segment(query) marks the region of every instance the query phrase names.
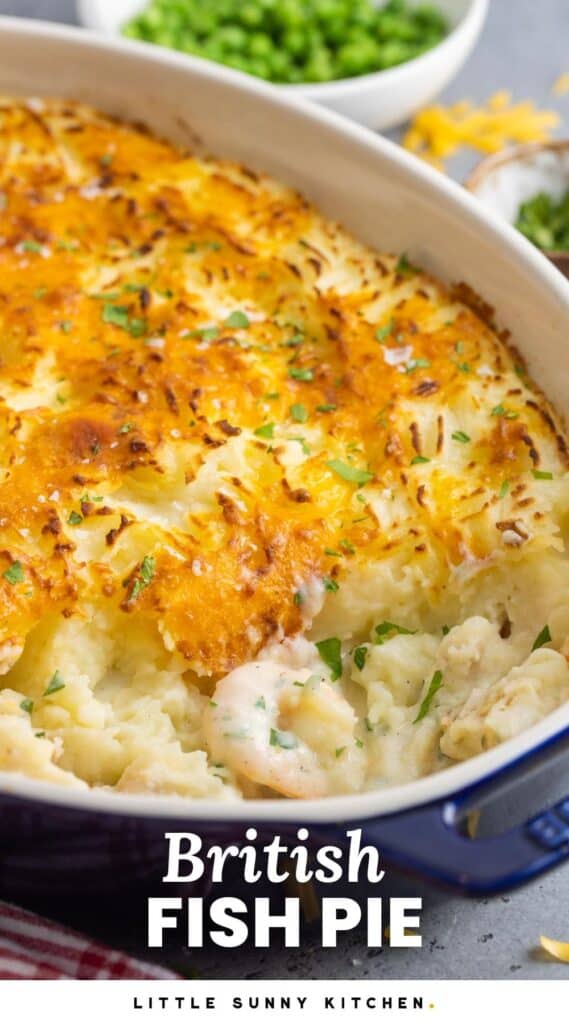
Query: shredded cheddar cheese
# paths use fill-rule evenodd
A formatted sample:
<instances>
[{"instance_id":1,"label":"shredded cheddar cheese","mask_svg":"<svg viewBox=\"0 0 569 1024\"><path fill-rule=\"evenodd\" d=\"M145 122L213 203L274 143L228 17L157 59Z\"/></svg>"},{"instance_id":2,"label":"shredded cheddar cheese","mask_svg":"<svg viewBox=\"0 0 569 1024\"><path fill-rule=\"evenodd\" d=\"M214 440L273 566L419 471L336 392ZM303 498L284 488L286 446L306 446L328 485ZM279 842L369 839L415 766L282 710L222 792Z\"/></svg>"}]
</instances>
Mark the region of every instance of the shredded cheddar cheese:
<instances>
[{"instance_id":1,"label":"shredded cheddar cheese","mask_svg":"<svg viewBox=\"0 0 569 1024\"><path fill-rule=\"evenodd\" d=\"M552 93L556 96L563 96L569 92L569 71L567 71L558 76L552 87Z\"/></svg>"},{"instance_id":2,"label":"shredded cheddar cheese","mask_svg":"<svg viewBox=\"0 0 569 1024\"><path fill-rule=\"evenodd\" d=\"M445 160L455 155L460 148L469 147L484 153L495 153L510 144L544 141L548 139L560 119L554 111L539 111L531 100L512 104L510 92L500 91L493 95L484 106L476 109L470 101L464 100L445 108L439 105L426 108L417 114L403 140L404 147L443 170Z\"/></svg>"},{"instance_id":3,"label":"shredded cheddar cheese","mask_svg":"<svg viewBox=\"0 0 569 1024\"><path fill-rule=\"evenodd\" d=\"M560 942L562 941L552 939L542 935L540 938L540 943L543 949L553 957L565 963L569 963L569 942Z\"/></svg>"}]
</instances>

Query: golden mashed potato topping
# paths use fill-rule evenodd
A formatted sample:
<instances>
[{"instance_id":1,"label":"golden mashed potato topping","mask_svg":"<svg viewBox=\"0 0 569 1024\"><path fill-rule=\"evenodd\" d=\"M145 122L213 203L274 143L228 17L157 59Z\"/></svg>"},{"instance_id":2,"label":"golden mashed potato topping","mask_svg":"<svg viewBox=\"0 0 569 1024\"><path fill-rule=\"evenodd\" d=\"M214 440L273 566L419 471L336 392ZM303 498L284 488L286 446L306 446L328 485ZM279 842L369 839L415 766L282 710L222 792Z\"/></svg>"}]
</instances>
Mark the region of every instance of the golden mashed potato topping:
<instances>
[{"instance_id":1,"label":"golden mashed potato topping","mask_svg":"<svg viewBox=\"0 0 569 1024\"><path fill-rule=\"evenodd\" d=\"M477 753L524 729L568 698L569 566L567 555L567 442L554 414L480 301L463 285L447 290L405 256L380 255L356 242L296 193L243 167L190 154L76 103L6 99L0 110L0 769L66 784L228 799L273 795L309 797L366 789L414 778Z\"/></svg>"}]
</instances>

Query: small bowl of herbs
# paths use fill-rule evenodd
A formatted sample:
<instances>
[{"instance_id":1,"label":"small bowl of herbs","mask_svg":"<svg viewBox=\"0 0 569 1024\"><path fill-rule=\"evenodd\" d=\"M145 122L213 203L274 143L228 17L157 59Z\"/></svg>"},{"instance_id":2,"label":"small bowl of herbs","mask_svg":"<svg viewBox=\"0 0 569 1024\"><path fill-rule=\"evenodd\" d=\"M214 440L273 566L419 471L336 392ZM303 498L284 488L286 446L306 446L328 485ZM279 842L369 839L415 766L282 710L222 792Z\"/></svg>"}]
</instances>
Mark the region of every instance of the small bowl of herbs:
<instances>
[{"instance_id":1,"label":"small bowl of herbs","mask_svg":"<svg viewBox=\"0 0 569 1024\"><path fill-rule=\"evenodd\" d=\"M466 183L466 187L472 192L496 215L508 221L551 260L565 276L569 277L569 140L557 140L552 142L527 144L509 148L498 154L481 161Z\"/></svg>"},{"instance_id":2,"label":"small bowl of herbs","mask_svg":"<svg viewBox=\"0 0 569 1024\"><path fill-rule=\"evenodd\" d=\"M205 59L303 95L368 126L384 129L404 120L439 93L465 62L483 27L489 0L206 0L86 0L77 0L79 18L87 28L142 43L161 46L193 58Z\"/></svg>"}]
</instances>

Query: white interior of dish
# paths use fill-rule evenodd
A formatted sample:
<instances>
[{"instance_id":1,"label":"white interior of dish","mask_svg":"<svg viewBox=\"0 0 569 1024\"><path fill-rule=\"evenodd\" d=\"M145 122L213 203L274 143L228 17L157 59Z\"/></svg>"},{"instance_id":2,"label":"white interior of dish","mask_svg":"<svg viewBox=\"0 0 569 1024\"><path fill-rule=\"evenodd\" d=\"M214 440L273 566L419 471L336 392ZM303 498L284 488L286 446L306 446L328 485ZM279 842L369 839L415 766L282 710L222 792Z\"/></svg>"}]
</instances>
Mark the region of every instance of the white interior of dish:
<instances>
[{"instance_id":1,"label":"white interior of dish","mask_svg":"<svg viewBox=\"0 0 569 1024\"><path fill-rule=\"evenodd\" d=\"M563 353L564 326L569 315L569 286L537 251L518 234L485 214L478 203L449 181L390 144L327 113L288 98L257 81L165 51L117 42L105 43L74 31L5 20L0 25L0 88L7 93L46 95L55 93L89 102L116 115L145 121L153 130L263 169L304 191L326 214L340 220L363 240L382 248L404 251L444 280L466 280L500 311L499 320L511 329L534 374L561 411L567 411L569 364ZM160 817L330 821L377 815L443 797L501 767L569 725L569 707L565 706L524 734L479 757L418 782L357 796L305 802L276 800L247 802L230 807L207 801L190 803L176 798L120 796L102 791L75 794L11 775L3 777L3 791L72 806Z\"/></svg>"},{"instance_id":2,"label":"white interior of dish","mask_svg":"<svg viewBox=\"0 0 569 1024\"><path fill-rule=\"evenodd\" d=\"M520 205L540 192L545 192L557 200L569 189L569 147L565 149L544 149L526 153L498 164L486 173L474 191L476 195L493 214L503 218L510 224L515 223Z\"/></svg>"}]
</instances>

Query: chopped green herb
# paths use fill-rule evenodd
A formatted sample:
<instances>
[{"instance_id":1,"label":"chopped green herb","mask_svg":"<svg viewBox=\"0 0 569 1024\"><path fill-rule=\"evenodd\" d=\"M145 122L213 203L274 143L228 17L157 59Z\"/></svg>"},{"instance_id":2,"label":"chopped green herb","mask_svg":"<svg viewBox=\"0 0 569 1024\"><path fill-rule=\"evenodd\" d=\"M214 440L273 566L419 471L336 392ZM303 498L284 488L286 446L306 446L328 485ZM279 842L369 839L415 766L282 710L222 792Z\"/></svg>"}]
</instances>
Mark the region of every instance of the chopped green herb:
<instances>
[{"instance_id":1,"label":"chopped green herb","mask_svg":"<svg viewBox=\"0 0 569 1024\"><path fill-rule=\"evenodd\" d=\"M211 326L192 330L188 333L187 337L200 339L206 342L215 341L219 334L219 328L215 326Z\"/></svg>"},{"instance_id":2,"label":"chopped green herb","mask_svg":"<svg viewBox=\"0 0 569 1024\"><path fill-rule=\"evenodd\" d=\"M382 327L378 328L375 333L375 338L381 343L385 341L391 334L394 328L395 324L393 318L389 322Z\"/></svg>"},{"instance_id":3,"label":"chopped green herb","mask_svg":"<svg viewBox=\"0 0 569 1024\"><path fill-rule=\"evenodd\" d=\"M104 323L113 325L125 331L135 338L141 337L147 331L147 322L145 318L131 318L129 312L128 307L121 305L115 305L107 301L103 306L102 317Z\"/></svg>"},{"instance_id":4,"label":"chopped green herb","mask_svg":"<svg viewBox=\"0 0 569 1024\"><path fill-rule=\"evenodd\" d=\"M139 577L135 581L130 596L130 600L136 600L140 593L149 586L155 574L155 561L154 557L146 555L143 559L141 564Z\"/></svg>"},{"instance_id":5,"label":"chopped green herb","mask_svg":"<svg viewBox=\"0 0 569 1024\"><path fill-rule=\"evenodd\" d=\"M343 539L339 541L339 545L342 549L348 553L353 554L355 553L355 548L353 544L347 539Z\"/></svg>"},{"instance_id":6,"label":"chopped green herb","mask_svg":"<svg viewBox=\"0 0 569 1024\"><path fill-rule=\"evenodd\" d=\"M350 465L338 459L333 459L326 463L327 467L347 482L354 483L359 486L363 485L373 479L373 473Z\"/></svg>"},{"instance_id":7,"label":"chopped green herb","mask_svg":"<svg viewBox=\"0 0 569 1024\"><path fill-rule=\"evenodd\" d=\"M68 334L72 331L73 325L71 321L65 320L60 323L60 328L63 333Z\"/></svg>"},{"instance_id":8,"label":"chopped green herb","mask_svg":"<svg viewBox=\"0 0 569 1024\"><path fill-rule=\"evenodd\" d=\"M34 701L28 698L21 701L19 706L25 713L31 714L33 710L34 706Z\"/></svg>"},{"instance_id":9,"label":"chopped green herb","mask_svg":"<svg viewBox=\"0 0 569 1024\"><path fill-rule=\"evenodd\" d=\"M217 707L218 706L217 702L212 699L210 699L209 702L209 706L213 707Z\"/></svg>"},{"instance_id":10,"label":"chopped green herb","mask_svg":"<svg viewBox=\"0 0 569 1024\"><path fill-rule=\"evenodd\" d=\"M341 640L336 637L330 637L315 644L320 656L323 661L331 671L331 678L333 682L342 676Z\"/></svg>"},{"instance_id":11,"label":"chopped green herb","mask_svg":"<svg viewBox=\"0 0 569 1024\"><path fill-rule=\"evenodd\" d=\"M450 632L450 627L447 625L443 625L442 628L442 635L445 636Z\"/></svg>"},{"instance_id":12,"label":"chopped green herb","mask_svg":"<svg viewBox=\"0 0 569 1024\"><path fill-rule=\"evenodd\" d=\"M265 700L263 696L260 696L255 703L255 708L260 708L258 709L266 710L266 704Z\"/></svg>"},{"instance_id":13,"label":"chopped green herb","mask_svg":"<svg viewBox=\"0 0 569 1024\"><path fill-rule=\"evenodd\" d=\"M455 343L454 349L457 354L462 354L464 351L464 343L461 339Z\"/></svg>"},{"instance_id":14,"label":"chopped green herb","mask_svg":"<svg viewBox=\"0 0 569 1024\"><path fill-rule=\"evenodd\" d=\"M224 322L224 326L237 329L244 329L250 327L250 321L246 313L240 310L236 310L227 317Z\"/></svg>"},{"instance_id":15,"label":"chopped green herb","mask_svg":"<svg viewBox=\"0 0 569 1024\"><path fill-rule=\"evenodd\" d=\"M63 689L66 685L58 669L56 670L43 694L44 697L49 696Z\"/></svg>"},{"instance_id":16,"label":"chopped green herb","mask_svg":"<svg viewBox=\"0 0 569 1024\"><path fill-rule=\"evenodd\" d=\"M304 598L300 590L294 593L293 597L293 601L296 606L300 606L304 603Z\"/></svg>"},{"instance_id":17,"label":"chopped green herb","mask_svg":"<svg viewBox=\"0 0 569 1024\"><path fill-rule=\"evenodd\" d=\"M545 625L536 638L534 642L532 647L532 651L539 649L552 640L550 630L548 625Z\"/></svg>"},{"instance_id":18,"label":"chopped green herb","mask_svg":"<svg viewBox=\"0 0 569 1024\"><path fill-rule=\"evenodd\" d=\"M41 253L43 249L42 244L33 239L29 239L21 242L20 247L22 251L26 252Z\"/></svg>"},{"instance_id":19,"label":"chopped green herb","mask_svg":"<svg viewBox=\"0 0 569 1024\"><path fill-rule=\"evenodd\" d=\"M470 436L463 431L457 430L452 433L452 439L458 442L463 443L467 443L471 441Z\"/></svg>"},{"instance_id":20,"label":"chopped green herb","mask_svg":"<svg viewBox=\"0 0 569 1024\"><path fill-rule=\"evenodd\" d=\"M374 727L372 723L370 721L368 717L367 716L364 720L365 728L366 726L366 731L371 732L373 732Z\"/></svg>"},{"instance_id":21,"label":"chopped green herb","mask_svg":"<svg viewBox=\"0 0 569 1024\"><path fill-rule=\"evenodd\" d=\"M295 749L298 745L298 741L293 733L272 728L270 730L270 745L280 747L283 749Z\"/></svg>"},{"instance_id":22,"label":"chopped green herb","mask_svg":"<svg viewBox=\"0 0 569 1024\"><path fill-rule=\"evenodd\" d=\"M500 403L494 407L491 411L491 416L502 417L508 419L514 419L518 418L519 414L511 410L507 409L504 405Z\"/></svg>"},{"instance_id":23,"label":"chopped green herb","mask_svg":"<svg viewBox=\"0 0 569 1024\"><path fill-rule=\"evenodd\" d=\"M367 657L368 652L368 648L364 646L360 646L355 648L353 652L354 662L356 666L360 671L364 668Z\"/></svg>"},{"instance_id":24,"label":"chopped green herb","mask_svg":"<svg viewBox=\"0 0 569 1024\"><path fill-rule=\"evenodd\" d=\"M134 427L134 423L128 422L119 427L118 433L121 435L129 433Z\"/></svg>"},{"instance_id":25,"label":"chopped green herb","mask_svg":"<svg viewBox=\"0 0 569 1024\"><path fill-rule=\"evenodd\" d=\"M509 491L510 483L508 479L507 479L502 482L499 492L499 499L503 499Z\"/></svg>"},{"instance_id":26,"label":"chopped green herb","mask_svg":"<svg viewBox=\"0 0 569 1024\"><path fill-rule=\"evenodd\" d=\"M113 153L104 153L100 158L99 162L102 167L109 167L113 160Z\"/></svg>"},{"instance_id":27,"label":"chopped green herb","mask_svg":"<svg viewBox=\"0 0 569 1024\"><path fill-rule=\"evenodd\" d=\"M312 381L314 376L313 370L308 368L289 367L288 372L289 377L295 380L304 381Z\"/></svg>"},{"instance_id":28,"label":"chopped green herb","mask_svg":"<svg viewBox=\"0 0 569 1024\"><path fill-rule=\"evenodd\" d=\"M395 267L396 274L400 274L406 276L413 276L420 272L418 267L414 266L409 260L406 253L402 253Z\"/></svg>"},{"instance_id":29,"label":"chopped green herb","mask_svg":"<svg viewBox=\"0 0 569 1024\"><path fill-rule=\"evenodd\" d=\"M359 749L363 748L364 744L362 740L358 738L355 739L355 744Z\"/></svg>"},{"instance_id":30,"label":"chopped green herb","mask_svg":"<svg viewBox=\"0 0 569 1024\"><path fill-rule=\"evenodd\" d=\"M332 592L337 592L339 589L339 584L335 580L325 577L324 577L322 581L325 591Z\"/></svg>"},{"instance_id":31,"label":"chopped green herb","mask_svg":"<svg viewBox=\"0 0 569 1024\"><path fill-rule=\"evenodd\" d=\"M327 404L323 404L316 406L317 411L324 413L335 411L338 407L332 403Z\"/></svg>"},{"instance_id":32,"label":"chopped green herb","mask_svg":"<svg viewBox=\"0 0 569 1024\"><path fill-rule=\"evenodd\" d=\"M386 620L375 627L376 638L373 642L377 645L381 645L393 636L397 634L402 635L415 635L416 631L415 630L411 630Z\"/></svg>"},{"instance_id":33,"label":"chopped green herb","mask_svg":"<svg viewBox=\"0 0 569 1024\"><path fill-rule=\"evenodd\" d=\"M12 586L24 581L25 575L23 567L20 561L16 560L2 573L3 578L7 580Z\"/></svg>"},{"instance_id":34,"label":"chopped green herb","mask_svg":"<svg viewBox=\"0 0 569 1024\"><path fill-rule=\"evenodd\" d=\"M553 480L553 474L552 472L533 469L532 473L535 479L540 480Z\"/></svg>"},{"instance_id":35,"label":"chopped green herb","mask_svg":"<svg viewBox=\"0 0 569 1024\"><path fill-rule=\"evenodd\" d=\"M339 758L345 750L346 748L347 747L343 746L335 749L335 758Z\"/></svg>"},{"instance_id":36,"label":"chopped green herb","mask_svg":"<svg viewBox=\"0 0 569 1024\"><path fill-rule=\"evenodd\" d=\"M428 458L420 455L416 455L411 461L411 465L415 465L429 463L431 460Z\"/></svg>"},{"instance_id":37,"label":"chopped green herb","mask_svg":"<svg viewBox=\"0 0 569 1024\"><path fill-rule=\"evenodd\" d=\"M548 193L541 191L524 202L520 205L515 226L520 231L536 246L543 250L566 250L569 246L569 189L559 199Z\"/></svg>"},{"instance_id":38,"label":"chopped green herb","mask_svg":"<svg viewBox=\"0 0 569 1024\"><path fill-rule=\"evenodd\" d=\"M33 295L34 300L40 300L47 294L48 290L46 287L40 287L34 290Z\"/></svg>"},{"instance_id":39,"label":"chopped green herb","mask_svg":"<svg viewBox=\"0 0 569 1024\"><path fill-rule=\"evenodd\" d=\"M417 715L413 722L414 725L420 721L429 713L433 699L438 690L441 688L443 676L441 671L437 670L434 674L429 686L426 694L422 701Z\"/></svg>"},{"instance_id":40,"label":"chopped green herb","mask_svg":"<svg viewBox=\"0 0 569 1024\"><path fill-rule=\"evenodd\" d=\"M300 404L294 404L290 406L290 414L292 418L295 422L303 423L307 421L308 417L308 411L304 405Z\"/></svg>"},{"instance_id":41,"label":"chopped green herb","mask_svg":"<svg viewBox=\"0 0 569 1024\"><path fill-rule=\"evenodd\" d=\"M457 369L464 373L469 373L471 369L471 367L469 363L465 362L458 362L454 365L456 365Z\"/></svg>"},{"instance_id":42,"label":"chopped green herb","mask_svg":"<svg viewBox=\"0 0 569 1024\"><path fill-rule=\"evenodd\" d=\"M254 430L254 434L259 437L263 438L272 439L274 436L275 423L268 423L258 427Z\"/></svg>"},{"instance_id":43,"label":"chopped green herb","mask_svg":"<svg viewBox=\"0 0 569 1024\"><path fill-rule=\"evenodd\" d=\"M72 510L69 515L67 520L68 524L73 526L80 525L83 521L83 517L78 513L76 511Z\"/></svg>"},{"instance_id":44,"label":"chopped green herb","mask_svg":"<svg viewBox=\"0 0 569 1024\"><path fill-rule=\"evenodd\" d=\"M417 369L424 368L428 368L432 365L429 359L423 358L415 358L417 359L412 359L406 364L405 369L405 373L412 373Z\"/></svg>"}]
</instances>

